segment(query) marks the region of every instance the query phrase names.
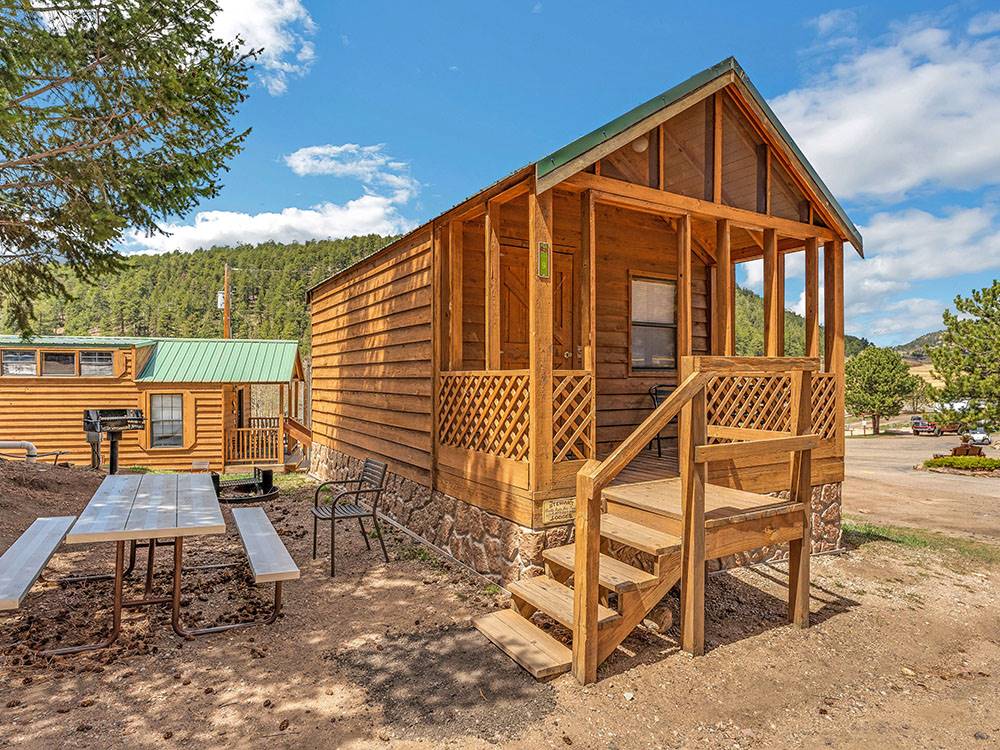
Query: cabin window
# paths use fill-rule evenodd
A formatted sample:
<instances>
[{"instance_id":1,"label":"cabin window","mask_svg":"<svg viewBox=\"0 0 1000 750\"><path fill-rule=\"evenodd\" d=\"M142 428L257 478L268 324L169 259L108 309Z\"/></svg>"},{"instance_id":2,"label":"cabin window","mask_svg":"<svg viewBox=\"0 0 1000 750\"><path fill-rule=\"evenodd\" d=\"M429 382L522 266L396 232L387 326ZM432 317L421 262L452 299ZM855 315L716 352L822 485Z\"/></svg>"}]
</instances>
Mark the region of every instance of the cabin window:
<instances>
[{"instance_id":1,"label":"cabin window","mask_svg":"<svg viewBox=\"0 0 1000 750\"><path fill-rule=\"evenodd\" d=\"M72 352L42 352L42 376L72 376L76 375L76 355Z\"/></svg>"},{"instance_id":2,"label":"cabin window","mask_svg":"<svg viewBox=\"0 0 1000 750\"><path fill-rule=\"evenodd\" d=\"M113 353L109 351L80 351L80 376L112 376L114 372Z\"/></svg>"},{"instance_id":3,"label":"cabin window","mask_svg":"<svg viewBox=\"0 0 1000 750\"><path fill-rule=\"evenodd\" d=\"M630 306L631 314L631 365L633 370L653 370L676 369L676 282L671 280L644 278L632 278Z\"/></svg>"},{"instance_id":4,"label":"cabin window","mask_svg":"<svg viewBox=\"0 0 1000 750\"><path fill-rule=\"evenodd\" d=\"M179 394L152 394L150 398L150 447L179 447L183 445L183 396Z\"/></svg>"},{"instance_id":5,"label":"cabin window","mask_svg":"<svg viewBox=\"0 0 1000 750\"><path fill-rule=\"evenodd\" d=\"M2 374L6 376L33 376L37 375L37 363L36 352L32 350L4 350L2 354Z\"/></svg>"}]
</instances>

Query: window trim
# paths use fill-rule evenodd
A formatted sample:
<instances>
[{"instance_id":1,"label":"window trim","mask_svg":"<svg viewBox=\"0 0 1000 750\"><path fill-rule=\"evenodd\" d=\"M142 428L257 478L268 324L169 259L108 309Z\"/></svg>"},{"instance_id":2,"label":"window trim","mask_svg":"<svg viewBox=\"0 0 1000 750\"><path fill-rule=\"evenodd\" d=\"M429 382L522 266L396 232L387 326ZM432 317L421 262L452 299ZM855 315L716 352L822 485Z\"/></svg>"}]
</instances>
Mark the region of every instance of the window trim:
<instances>
[{"instance_id":1,"label":"window trim","mask_svg":"<svg viewBox=\"0 0 1000 750\"><path fill-rule=\"evenodd\" d=\"M678 275L655 271L637 270L629 269L627 279L627 364L629 377L650 377L658 374L679 372L679 358L677 354L678 318L678 302L679 282ZM674 324L639 323L651 327L672 329L674 334L675 352L675 364L674 368L638 367L633 367L632 351L633 347L632 335L633 323L632 309L633 305L632 285L633 281L671 282L675 285L675 295Z\"/></svg>"},{"instance_id":2,"label":"window trim","mask_svg":"<svg viewBox=\"0 0 1000 750\"><path fill-rule=\"evenodd\" d=\"M146 437L147 450L187 450L186 431L187 420L186 415L186 394L182 391L160 391L147 394ZM154 396L175 396L180 398L181 418L181 442L177 445L154 445L152 404Z\"/></svg>"},{"instance_id":3,"label":"window trim","mask_svg":"<svg viewBox=\"0 0 1000 750\"><path fill-rule=\"evenodd\" d=\"M41 361L39 349L28 347L3 347L0 351L0 377L21 379L28 378L35 378L40 377L41 367ZM28 375L13 374L4 372L2 362L4 353L9 352L33 352L35 356L35 373Z\"/></svg>"},{"instance_id":4,"label":"window trim","mask_svg":"<svg viewBox=\"0 0 1000 750\"><path fill-rule=\"evenodd\" d=\"M38 376L46 378L67 378L79 376L79 358L77 350L59 349L40 349L37 360L38 364ZM72 355L74 361L72 374L46 374L45 369L45 356L48 354L67 354Z\"/></svg>"},{"instance_id":5,"label":"window trim","mask_svg":"<svg viewBox=\"0 0 1000 750\"><path fill-rule=\"evenodd\" d=\"M116 376L116 371L117 367L115 354L115 350L111 349L83 349L78 351L77 362L77 372L80 377L87 378L112 378ZM103 375L93 374L83 374L82 369L83 365L81 356L85 353L102 353L111 355L111 372Z\"/></svg>"}]
</instances>

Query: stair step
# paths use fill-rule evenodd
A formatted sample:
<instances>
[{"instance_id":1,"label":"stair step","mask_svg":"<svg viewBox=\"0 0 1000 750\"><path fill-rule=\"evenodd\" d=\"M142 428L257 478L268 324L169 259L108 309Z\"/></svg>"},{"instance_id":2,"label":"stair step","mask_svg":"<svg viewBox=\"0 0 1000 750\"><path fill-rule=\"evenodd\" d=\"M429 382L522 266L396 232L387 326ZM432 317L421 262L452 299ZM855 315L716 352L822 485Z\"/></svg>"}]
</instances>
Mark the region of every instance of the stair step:
<instances>
[{"instance_id":1,"label":"stair step","mask_svg":"<svg viewBox=\"0 0 1000 750\"><path fill-rule=\"evenodd\" d=\"M607 555L601 554L599 562L599 584L605 588L620 593L634 590L657 583L658 579L655 575L634 567L622 561ZM573 570L575 562L575 545L571 544L563 546L545 549L542 554L545 559L567 570Z\"/></svg>"},{"instance_id":2,"label":"stair step","mask_svg":"<svg viewBox=\"0 0 1000 750\"><path fill-rule=\"evenodd\" d=\"M537 679L549 677L569 671L572 659L572 650L511 609L504 609L481 616L473 620L474 626L492 642Z\"/></svg>"},{"instance_id":3,"label":"stair step","mask_svg":"<svg viewBox=\"0 0 1000 750\"><path fill-rule=\"evenodd\" d=\"M625 519L608 513L601 515L601 536L621 544L625 544L638 550L654 555L663 555L680 546L681 542L680 538Z\"/></svg>"},{"instance_id":4,"label":"stair step","mask_svg":"<svg viewBox=\"0 0 1000 750\"><path fill-rule=\"evenodd\" d=\"M547 576L538 576L511 583L508 587L514 596L528 603L549 616L567 628L573 628L574 595L573 590ZM616 611L602 605L598 605L598 625L618 620L620 616Z\"/></svg>"}]
</instances>

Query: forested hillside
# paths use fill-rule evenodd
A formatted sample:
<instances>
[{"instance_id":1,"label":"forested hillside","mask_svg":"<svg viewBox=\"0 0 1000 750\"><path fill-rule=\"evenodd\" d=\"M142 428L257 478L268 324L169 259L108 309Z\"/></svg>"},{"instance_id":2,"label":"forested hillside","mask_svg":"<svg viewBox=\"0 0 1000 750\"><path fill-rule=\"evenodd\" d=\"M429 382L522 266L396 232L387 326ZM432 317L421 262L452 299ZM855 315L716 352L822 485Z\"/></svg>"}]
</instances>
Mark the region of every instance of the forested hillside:
<instances>
[{"instance_id":1,"label":"forested hillside","mask_svg":"<svg viewBox=\"0 0 1000 750\"><path fill-rule=\"evenodd\" d=\"M308 322L305 291L326 277L385 245L392 238L370 235L344 239L285 244L273 242L229 248L214 248L187 253L130 256L129 269L115 276L107 276L95 285L85 285L70 279L66 283L74 299L67 301L44 299L38 306L37 333L146 336L215 337L222 335L222 316L215 298L222 286L224 264L231 266L233 336L243 338L293 338L301 341L305 352L309 351ZM749 290L737 289L737 353L746 356L763 354L763 304L760 296ZM802 317L786 311L786 354L801 355L804 349L804 322ZM865 340L847 336L846 346L848 357L871 343Z\"/></svg>"}]
</instances>

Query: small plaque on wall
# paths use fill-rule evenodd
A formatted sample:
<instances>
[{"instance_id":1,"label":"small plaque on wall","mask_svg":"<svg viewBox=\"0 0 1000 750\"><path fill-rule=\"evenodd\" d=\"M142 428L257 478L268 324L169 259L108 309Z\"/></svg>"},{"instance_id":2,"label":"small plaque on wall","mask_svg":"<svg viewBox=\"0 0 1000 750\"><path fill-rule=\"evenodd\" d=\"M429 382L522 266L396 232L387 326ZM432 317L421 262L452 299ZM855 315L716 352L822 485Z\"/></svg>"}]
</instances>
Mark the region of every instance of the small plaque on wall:
<instances>
[{"instance_id":1,"label":"small plaque on wall","mask_svg":"<svg viewBox=\"0 0 1000 750\"><path fill-rule=\"evenodd\" d=\"M551 273L550 265L551 259L550 245L546 242L539 242L537 253L537 272L539 278L548 279Z\"/></svg>"},{"instance_id":2,"label":"small plaque on wall","mask_svg":"<svg viewBox=\"0 0 1000 750\"><path fill-rule=\"evenodd\" d=\"M573 522L575 515L575 498L572 497L568 498L559 498L544 500L542 503L542 521L543 525L555 524Z\"/></svg>"}]
</instances>

